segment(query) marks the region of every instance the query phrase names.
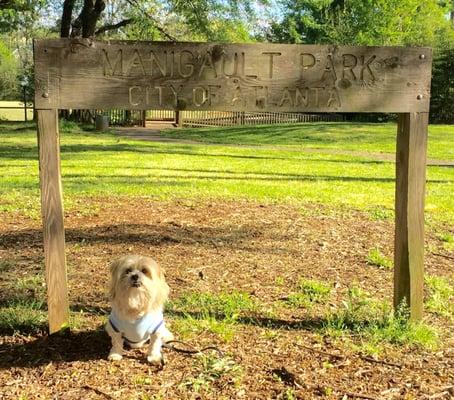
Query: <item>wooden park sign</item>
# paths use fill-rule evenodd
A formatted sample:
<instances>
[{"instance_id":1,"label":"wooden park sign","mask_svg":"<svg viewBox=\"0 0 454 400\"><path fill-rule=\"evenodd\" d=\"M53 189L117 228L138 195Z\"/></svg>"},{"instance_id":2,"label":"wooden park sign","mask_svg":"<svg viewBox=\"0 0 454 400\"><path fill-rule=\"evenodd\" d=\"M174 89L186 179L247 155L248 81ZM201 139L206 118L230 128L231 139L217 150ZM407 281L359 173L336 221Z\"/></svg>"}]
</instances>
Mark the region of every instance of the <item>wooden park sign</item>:
<instances>
[{"instance_id":1,"label":"wooden park sign","mask_svg":"<svg viewBox=\"0 0 454 400\"><path fill-rule=\"evenodd\" d=\"M100 41L85 39L52 39L34 41L35 77L35 107L38 112L38 131L45 257L50 332L59 331L68 321L68 307L58 125L57 109L156 109L289 112L390 112L399 114L396 162L396 204L394 305L407 301L413 319L421 319L423 300L423 275L425 170L432 56L430 48L321 46L311 45L186 43L162 42Z\"/></svg>"}]
</instances>

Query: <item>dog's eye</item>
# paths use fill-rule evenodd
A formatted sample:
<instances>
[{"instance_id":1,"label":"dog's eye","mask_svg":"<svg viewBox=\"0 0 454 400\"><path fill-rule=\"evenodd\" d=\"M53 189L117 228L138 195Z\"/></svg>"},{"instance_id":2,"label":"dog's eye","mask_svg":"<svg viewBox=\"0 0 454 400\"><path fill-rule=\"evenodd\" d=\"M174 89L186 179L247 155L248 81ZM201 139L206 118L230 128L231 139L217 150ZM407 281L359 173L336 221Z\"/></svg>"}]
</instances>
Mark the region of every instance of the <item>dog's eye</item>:
<instances>
[{"instance_id":1,"label":"dog's eye","mask_svg":"<svg viewBox=\"0 0 454 400\"><path fill-rule=\"evenodd\" d=\"M127 275L132 272L132 269L131 268L127 268L125 271L126 276Z\"/></svg>"},{"instance_id":2,"label":"dog's eye","mask_svg":"<svg viewBox=\"0 0 454 400\"><path fill-rule=\"evenodd\" d=\"M145 268L143 268L142 271L143 274L149 276L150 275L149 271Z\"/></svg>"}]
</instances>

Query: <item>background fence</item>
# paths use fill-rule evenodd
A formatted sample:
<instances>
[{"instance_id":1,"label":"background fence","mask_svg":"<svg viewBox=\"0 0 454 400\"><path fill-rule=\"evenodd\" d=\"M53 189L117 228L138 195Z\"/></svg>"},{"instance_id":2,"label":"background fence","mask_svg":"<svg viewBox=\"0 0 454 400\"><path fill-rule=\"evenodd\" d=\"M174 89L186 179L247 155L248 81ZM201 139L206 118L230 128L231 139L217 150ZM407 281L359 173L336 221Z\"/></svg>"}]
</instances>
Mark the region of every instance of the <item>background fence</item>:
<instances>
[{"instance_id":1,"label":"background fence","mask_svg":"<svg viewBox=\"0 0 454 400\"><path fill-rule=\"evenodd\" d=\"M209 111L182 111L183 126L197 127L204 126L223 126L246 125L271 124L278 124L304 122L331 121L343 121L343 116L335 114L314 114L292 113L258 112L231 112Z\"/></svg>"},{"instance_id":2,"label":"background fence","mask_svg":"<svg viewBox=\"0 0 454 400\"><path fill-rule=\"evenodd\" d=\"M15 121L25 121L33 119L33 112L34 108L32 103L24 103L20 101L0 101L0 120Z\"/></svg>"},{"instance_id":3,"label":"background fence","mask_svg":"<svg viewBox=\"0 0 454 400\"><path fill-rule=\"evenodd\" d=\"M144 114L142 111L120 110L94 110L93 115L99 113L110 116L110 125L136 125L143 126L154 121L170 121L174 122L180 126L191 127L209 127L266 124L276 124L306 122L331 121L336 122L345 121L345 116L338 114L315 114L293 113L253 112L202 111L184 111L176 112L172 110L147 110Z\"/></svg>"},{"instance_id":4,"label":"background fence","mask_svg":"<svg viewBox=\"0 0 454 400\"><path fill-rule=\"evenodd\" d=\"M62 117L84 122L93 122L97 114L108 115L111 126L146 126L154 121L173 122L179 126L192 127L209 127L269 124L277 124L326 121L327 122L338 122L351 120L353 115L348 117L344 114L317 114L295 113L257 112L202 111L182 111L176 112L172 110L121 110L117 109L109 110L73 110L69 112L63 111ZM26 111L28 120L33 119L33 104L28 104L24 107L24 103L16 102L0 102L0 119L16 121L24 121Z\"/></svg>"}]
</instances>

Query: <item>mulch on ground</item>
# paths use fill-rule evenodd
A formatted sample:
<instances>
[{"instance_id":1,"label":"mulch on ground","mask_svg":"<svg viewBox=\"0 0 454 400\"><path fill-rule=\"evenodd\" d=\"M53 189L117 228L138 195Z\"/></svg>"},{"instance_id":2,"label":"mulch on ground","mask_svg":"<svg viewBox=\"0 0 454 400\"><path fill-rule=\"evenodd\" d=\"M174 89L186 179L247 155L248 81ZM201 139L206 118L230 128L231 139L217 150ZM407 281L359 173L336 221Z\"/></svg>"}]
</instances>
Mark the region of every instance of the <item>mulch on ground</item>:
<instances>
[{"instance_id":1,"label":"mulch on ground","mask_svg":"<svg viewBox=\"0 0 454 400\"><path fill-rule=\"evenodd\" d=\"M214 343L241 368L235 381L229 373L196 392L193 382L201 373L200 360L165 349L166 364L162 371L147 364L142 350L131 350L121 362L108 362L109 341L101 326L109 309L107 294L108 266L112 259L126 253L138 253L152 256L164 267L173 298L192 292L228 293L234 291L247 292L266 309L294 290L300 277L325 281L335 289L332 303L339 301L337 294L356 284L379 299L392 299L393 272L368 265L364 260L371 248L378 247L391 258L393 246L393 222L388 220L371 220L366 213L357 211L333 212L316 205L301 207L238 201L234 202L156 201L145 199L85 199L80 201L80 211L87 203L100 209L94 214L71 212L66 215L67 260L71 310L81 312L82 324L67 334L49 337L44 333L21 334L0 333L0 399L31 398L85 399L186 398L226 398L269 399L273 398L328 399L400 399L451 398L454 379L453 330L449 322L429 315L427 320L441 328L444 338L442 347L434 352L390 345L384 348L379 360L360 355L340 339L320 335L316 330L317 320L303 309L281 309L279 315L257 315L236 325L233 340L225 341L206 330L190 341L199 348ZM14 281L20 277L33 276L43 271L42 236L39 221L5 213L0 222L0 259L11 265L0 277L0 305L15 297ZM453 271L451 258L426 252L426 269L428 274L450 276ZM428 234L427 246L446 256L437 237ZM176 315L168 315L170 327Z\"/></svg>"}]
</instances>

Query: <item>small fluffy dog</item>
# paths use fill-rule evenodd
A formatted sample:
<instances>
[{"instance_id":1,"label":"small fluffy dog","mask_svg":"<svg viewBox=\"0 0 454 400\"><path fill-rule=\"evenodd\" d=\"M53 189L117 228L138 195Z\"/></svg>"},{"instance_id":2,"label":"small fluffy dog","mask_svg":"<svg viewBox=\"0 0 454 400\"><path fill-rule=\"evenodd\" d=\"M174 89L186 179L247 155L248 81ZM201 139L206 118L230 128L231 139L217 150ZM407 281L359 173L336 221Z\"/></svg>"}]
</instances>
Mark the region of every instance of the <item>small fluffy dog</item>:
<instances>
[{"instance_id":1,"label":"small fluffy dog","mask_svg":"<svg viewBox=\"0 0 454 400\"><path fill-rule=\"evenodd\" d=\"M113 262L111 266L111 276L110 297L112 310L105 329L112 339L112 347L108 356L109 360L122 360L123 347L126 342L132 349L142 347L149 341L150 343L146 359L153 364L161 364L163 360L161 351L162 343L173 339L173 335L165 326L163 315L163 306L168 297L169 289L159 265L152 258L136 255L127 255Z\"/></svg>"}]
</instances>

